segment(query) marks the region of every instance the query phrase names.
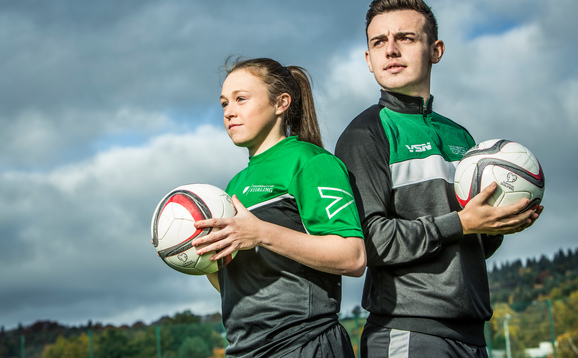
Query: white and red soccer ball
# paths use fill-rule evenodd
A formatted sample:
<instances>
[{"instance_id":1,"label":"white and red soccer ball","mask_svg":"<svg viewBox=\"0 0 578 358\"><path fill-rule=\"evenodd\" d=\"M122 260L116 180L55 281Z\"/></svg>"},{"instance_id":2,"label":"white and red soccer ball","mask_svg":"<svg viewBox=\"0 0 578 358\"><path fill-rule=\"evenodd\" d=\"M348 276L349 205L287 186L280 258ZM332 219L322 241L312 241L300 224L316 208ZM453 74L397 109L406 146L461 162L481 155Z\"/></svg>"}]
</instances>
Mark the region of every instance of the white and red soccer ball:
<instances>
[{"instance_id":1,"label":"white and red soccer ball","mask_svg":"<svg viewBox=\"0 0 578 358\"><path fill-rule=\"evenodd\" d=\"M157 206L154 212L151 225L152 242L159 256L168 266L182 273L193 275L204 275L216 272L233 259L234 254L214 262L209 259L215 252L210 252L200 256L195 251L203 246L192 247L191 240L207 235L215 229L211 228L198 229L193 226L196 221L214 218L222 218L233 217L236 212L230 196L220 188L207 184L188 184L176 188L168 193Z\"/></svg>"},{"instance_id":2,"label":"white and red soccer ball","mask_svg":"<svg viewBox=\"0 0 578 358\"><path fill-rule=\"evenodd\" d=\"M544 174L541 166L536 157L524 146L516 142L500 139L494 139L481 142L466 152L456 168L454 183L455 193L462 208L476 195L493 182L497 182L498 186L494 194L489 198L488 203L493 206L507 206L526 198L531 201L526 209L532 209L538 206L543 199L545 184Z\"/></svg>"}]
</instances>

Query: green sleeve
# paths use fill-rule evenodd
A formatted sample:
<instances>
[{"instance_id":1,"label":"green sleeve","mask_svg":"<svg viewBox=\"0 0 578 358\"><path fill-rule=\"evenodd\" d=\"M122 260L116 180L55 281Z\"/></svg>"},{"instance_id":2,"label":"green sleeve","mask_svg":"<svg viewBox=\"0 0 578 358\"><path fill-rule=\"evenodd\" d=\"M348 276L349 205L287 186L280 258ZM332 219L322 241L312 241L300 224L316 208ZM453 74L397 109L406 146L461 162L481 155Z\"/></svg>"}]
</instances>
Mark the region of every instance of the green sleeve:
<instances>
[{"instance_id":1,"label":"green sleeve","mask_svg":"<svg viewBox=\"0 0 578 358\"><path fill-rule=\"evenodd\" d=\"M296 200L303 223L309 234L316 235L327 235L332 234L344 237L363 237L360 221L345 166L338 158L330 154L322 154L310 159L295 176L289 186L289 192Z\"/></svg>"}]
</instances>

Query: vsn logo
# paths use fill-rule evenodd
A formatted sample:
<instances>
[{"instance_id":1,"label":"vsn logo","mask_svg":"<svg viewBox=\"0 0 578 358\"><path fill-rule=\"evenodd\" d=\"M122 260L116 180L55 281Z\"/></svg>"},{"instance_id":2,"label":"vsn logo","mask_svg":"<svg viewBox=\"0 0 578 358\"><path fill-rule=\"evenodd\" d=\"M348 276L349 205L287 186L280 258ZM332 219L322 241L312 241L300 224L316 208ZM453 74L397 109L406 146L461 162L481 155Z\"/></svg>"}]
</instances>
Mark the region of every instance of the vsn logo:
<instances>
[{"instance_id":1,"label":"vsn logo","mask_svg":"<svg viewBox=\"0 0 578 358\"><path fill-rule=\"evenodd\" d=\"M424 152L432 149L430 142L428 142L424 144L420 144L406 145L406 146L410 153L414 153L415 152L419 153L420 152Z\"/></svg>"},{"instance_id":2,"label":"vsn logo","mask_svg":"<svg viewBox=\"0 0 578 358\"><path fill-rule=\"evenodd\" d=\"M334 199L325 209L327 213L329 219L330 219L342 210L348 206L354 203L354 199L352 195L346 191L337 188L323 187L318 187L321 198L328 199Z\"/></svg>"}]
</instances>

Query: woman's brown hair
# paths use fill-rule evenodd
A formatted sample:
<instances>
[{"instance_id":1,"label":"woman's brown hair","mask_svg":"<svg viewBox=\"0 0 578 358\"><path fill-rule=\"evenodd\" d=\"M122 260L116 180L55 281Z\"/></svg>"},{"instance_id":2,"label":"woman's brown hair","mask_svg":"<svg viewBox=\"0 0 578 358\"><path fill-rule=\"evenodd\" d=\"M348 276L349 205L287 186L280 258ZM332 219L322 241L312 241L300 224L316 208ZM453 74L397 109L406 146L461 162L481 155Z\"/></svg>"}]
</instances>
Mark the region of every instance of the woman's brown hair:
<instances>
[{"instance_id":1,"label":"woman's brown hair","mask_svg":"<svg viewBox=\"0 0 578 358\"><path fill-rule=\"evenodd\" d=\"M291 136L297 136L299 140L305 141L323 147L322 140L315 110L311 84L311 77L307 71L303 68L298 66L289 66L285 67L278 62L268 58L260 58L244 60L238 58L234 60L228 59L225 65L225 70L227 75L234 71L243 69L248 71L262 80L267 87L270 101L273 105L281 94L286 93L291 97L291 104L284 114L283 118L285 126L286 135Z\"/></svg>"}]
</instances>

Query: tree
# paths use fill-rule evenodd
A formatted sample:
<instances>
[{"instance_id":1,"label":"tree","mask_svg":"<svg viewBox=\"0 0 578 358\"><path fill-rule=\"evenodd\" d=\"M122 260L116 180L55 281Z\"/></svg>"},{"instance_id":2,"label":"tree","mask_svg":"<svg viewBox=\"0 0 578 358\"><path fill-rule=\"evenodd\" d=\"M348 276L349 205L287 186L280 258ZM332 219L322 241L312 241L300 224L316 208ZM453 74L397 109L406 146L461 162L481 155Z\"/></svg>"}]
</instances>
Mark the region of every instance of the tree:
<instances>
[{"instance_id":1,"label":"tree","mask_svg":"<svg viewBox=\"0 0 578 358\"><path fill-rule=\"evenodd\" d=\"M492 347L502 349L506 347L506 338L504 326L504 321L507 320L509 341L511 346L514 357L523 356L525 347L523 347L520 337L521 333L520 319L520 315L513 310L508 304L500 303L494 307L494 314L490 322L490 332Z\"/></svg>"},{"instance_id":2,"label":"tree","mask_svg":"<svg viewBox=\"0 0 578 358\"><path fill-rule=\"evenodd\" d=\"M558 357L563 358L578 357L578 332L574 332L572 333L565 333L561 335L557 338L557 343Z\"/></svg>"},{"instance_id":3,"label":"tree","mask_svg":"<svg viewBox=\"0 0 578 358\"><path fill-rule=\"evenodd\" d=\"M578 291L574 291L566 301L555 301L553 307L554 325L557 332L578 332Z\"/></svg>"},{"instance_id":4,"label":"tree","mask_svg":"<svg viewBox=\"0 0 578 358\"><path fill-rule=\"evenodd\" d=\"M205 358L211 356L212 352L208 346L202 338L197 336L197 337L188 338L184 341L179 349L178 354L178 358Z\"/></svg>"},{"instance_id":5,"label":"tree","mask_svg":"<svg viewBox=\"0 0 578 358\"><path fill-rule=\"evenodd\" d=\"M72 337L68 340L62 336L59 336L54 344L46 346L42 356L45 358L74 358L89 357L89 340L87 334L83 334L78 337Z\"/></svg>"},{"instance_id":6,"label":"tree","mask_svg":"<svg viewBox=\"0 0 578 358\"><path fill-rule=\"evenodd\" d=\"M99 358L122 358L131 357L133 353L132 347L129 343L129 338L121 329L108 329L98 338L98 348L95 352L95 355Z\"/></svg>"}]
</instances>

